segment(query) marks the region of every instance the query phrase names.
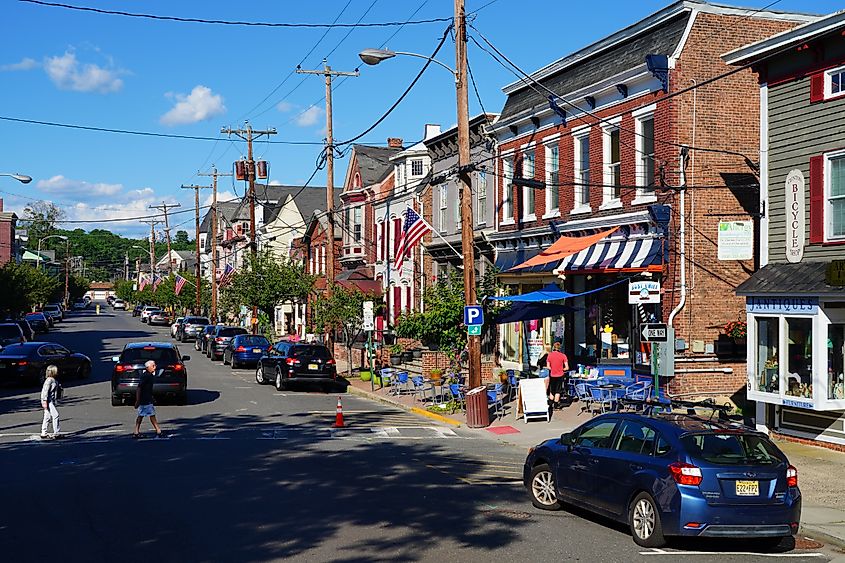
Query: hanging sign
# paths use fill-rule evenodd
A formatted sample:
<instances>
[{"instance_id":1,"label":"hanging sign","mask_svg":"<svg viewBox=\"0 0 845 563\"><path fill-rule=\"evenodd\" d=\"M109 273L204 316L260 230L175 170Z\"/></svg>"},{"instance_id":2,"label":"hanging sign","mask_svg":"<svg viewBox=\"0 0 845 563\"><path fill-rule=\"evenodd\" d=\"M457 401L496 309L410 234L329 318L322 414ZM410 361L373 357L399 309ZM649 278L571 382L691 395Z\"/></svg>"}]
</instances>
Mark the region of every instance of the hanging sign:
<instances>
[{"instance_id":1,"label":"hanging sign","mask_svg":"<svg viewBox=\"0 0 845 563\"><path fill-rule=\"evenodd\" d=\"M718 260L726 261L729 260L751 260L753 257L754 239L753 234L753 221L720 221L718 227L718 236L717 240L718 250Z\"/></svg>"},{"instance_id":2,"label":"hanging sign","mask_svg":"<svg viewBox=\"0 0 845 563\"><path fill-rule=\"evenodd\" d=\"M637 280L639 281L629 281L629 287L628 298L629 304L633 304L660 303L660 283L656 281Z\"/></svg>"},{"instance_id":3,"label":"hanging sign","mask_svg":"<svg viewBox=\"0 0 845 563\"><path fill-rule=\"evenodd\" d=\"M795 169L788 174L785 182L786 230L786 260L791 263L800 263L803 257L805 241L805 180L801 170Z\"/></svg>"},{"instance_id":4,"label":"hanging sign","mask_svg":"<svg viewBox=\"0 0 845 563\"><path fill-rule=\"evenodd\" d=\"M825 280L828 285L833 286L845 286L845 260L832 260L827 266Z\"/></svg>"}]
</instances>

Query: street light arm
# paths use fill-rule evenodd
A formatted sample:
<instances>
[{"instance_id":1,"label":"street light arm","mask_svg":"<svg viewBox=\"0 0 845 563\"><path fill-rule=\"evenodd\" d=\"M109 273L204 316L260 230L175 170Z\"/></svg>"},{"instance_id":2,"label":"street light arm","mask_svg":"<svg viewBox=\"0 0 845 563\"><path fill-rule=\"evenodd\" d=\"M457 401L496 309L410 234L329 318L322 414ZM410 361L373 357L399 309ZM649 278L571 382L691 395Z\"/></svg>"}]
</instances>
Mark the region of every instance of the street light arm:
<instances>
[{"instance_id":1,"label":"street light arm","mask_svg":"<svg viewBox=\"0 0 845 563\"><path fill-rule=\"evenodd\" d=\"M22 183L27 184L31 182L32 178L29 176L17 173L0 173L0 176L10 177L16 179Z\"/></svg>"},{"instance_id":2,"label":"street light arm","mask_svg":"<svg viewBox=\"0 0 845 563\"><path fill-rule=\"evenodd\" d=\"M402 55L415 57L430 61L444 68L452 74L457 80L458 76L456 71L446 64L434 58L419 54L415 53L407 52L395 52L396 55Z\"/></svg>"},{"instance_id":3,"label":"street light arm","mask_svg":"<svg viewBox=\"0 0 845 563\"><path fill-rule=\"evenodd\" d=\"M444 68L452 74L457 82L458 76L456 71L444 63L432 57L416 53L392 51L384 49L367 48L359 53L359 58L366 64L373 66L378 64L383 61L398 55L409 56L418 58L432 62Z\"/></svg>"}]
</instances>

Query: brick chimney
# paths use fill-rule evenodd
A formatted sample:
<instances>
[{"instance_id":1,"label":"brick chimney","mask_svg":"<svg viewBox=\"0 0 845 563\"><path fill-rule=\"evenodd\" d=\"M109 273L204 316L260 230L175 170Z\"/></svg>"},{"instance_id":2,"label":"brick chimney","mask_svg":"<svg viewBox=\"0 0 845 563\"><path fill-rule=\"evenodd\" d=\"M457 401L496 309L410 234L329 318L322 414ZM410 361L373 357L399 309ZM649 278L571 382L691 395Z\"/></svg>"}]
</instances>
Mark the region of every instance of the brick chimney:
<instances>
[{"instance_id":1,"label":"brick chimney","mask_svg":"<svg viewBox=\"0 0 845 563\"><path fill-rule=\"evenodd\" d=\"M4 199L0 198L0 212L3 212L3 200Z\"/></svg>"},{"instance_id":2,"label":"brick chimney","mask_svg":"<svg viewBox=\"0 0 845 563\"><path fill-rule=\"evenodd\" d=\"M388 147L393 148L403 148L403 140L404 139L400 138L391 137L387 139Z\"/></svg>"}]
</instances>

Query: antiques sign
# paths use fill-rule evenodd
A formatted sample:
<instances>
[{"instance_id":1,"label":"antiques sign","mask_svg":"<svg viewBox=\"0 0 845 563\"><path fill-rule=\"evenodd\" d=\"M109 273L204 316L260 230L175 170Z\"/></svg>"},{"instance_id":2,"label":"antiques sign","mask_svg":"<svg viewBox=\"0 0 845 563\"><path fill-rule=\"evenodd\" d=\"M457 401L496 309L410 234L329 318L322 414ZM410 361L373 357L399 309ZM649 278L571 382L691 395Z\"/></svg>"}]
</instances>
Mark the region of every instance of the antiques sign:
<instances>
[{"instance_id":1,"label":"antiques sign","mask_svg":"<svg viewBox=\"0 0 845 563\"><path fill-rule=\"evenodd\" d=\"M791 263L800 263L803 257L805 241L805 181L802 171L795 169L788 174L785 182L786 242L786 260Z\"/></svg>"}]
</instances>

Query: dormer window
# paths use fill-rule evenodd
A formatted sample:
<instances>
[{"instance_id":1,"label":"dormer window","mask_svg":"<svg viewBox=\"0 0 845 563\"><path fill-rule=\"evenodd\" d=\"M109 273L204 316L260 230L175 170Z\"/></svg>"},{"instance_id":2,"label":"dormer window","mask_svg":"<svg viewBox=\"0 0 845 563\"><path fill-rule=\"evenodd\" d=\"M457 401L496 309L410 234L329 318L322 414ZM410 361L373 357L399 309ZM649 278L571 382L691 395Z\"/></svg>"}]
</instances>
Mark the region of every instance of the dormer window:
<instances>
[{"instance_id":1,"label":"dormer window","mask_svg":"<svg viewBox=\"0 0 845 563\"><path fill-rule=\"evenodd\" d=\"M411 174L414 176L422 176L424 172L423 173L424 168L422 159L411 159Z\"/></svg>"}]
</instances>

